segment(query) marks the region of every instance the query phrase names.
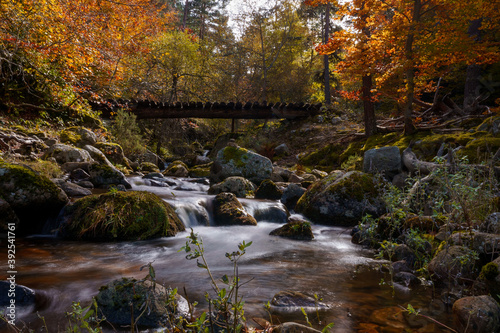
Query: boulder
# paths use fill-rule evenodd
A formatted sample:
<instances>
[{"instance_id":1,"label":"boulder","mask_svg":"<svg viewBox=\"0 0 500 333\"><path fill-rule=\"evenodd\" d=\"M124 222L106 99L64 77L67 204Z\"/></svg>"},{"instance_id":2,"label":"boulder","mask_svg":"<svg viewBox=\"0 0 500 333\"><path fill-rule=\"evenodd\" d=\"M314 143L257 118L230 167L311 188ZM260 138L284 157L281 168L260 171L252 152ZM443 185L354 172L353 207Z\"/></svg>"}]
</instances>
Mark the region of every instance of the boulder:
<instances>
[{"instance_id":1,"label":"boulder","mask_svg":"<svg viewBox=\"0 0 500 333\"><path fill-rule=\"evenodd\" d=\"M500 234L495 234L479 232L457 232L451 235L451 242L456 245L463 245L468 247L474 250L479 254L483 255L490 256L495 253L498 253L498 249L500 248Z\"/></svg>"},{"instance_id":2,"label":"boulder","mask_svg":"<svg viewBox=\"0 0 500 333\"><path fill-rule=\"evenodd\" d=\"M68 162L61 165L61 169L66 172L70 173L77 169L81 169L86 172L89 173L89 166L95 163L94 161L91 162Z\"/></svg>"},{"instance_id":3,"label":"boulder","mask_svg":"<svg viewBox=\"0 0 500 333\"><path fill-rule=\"evenodd\" d=\"M275 166L273 168L273 173L281 178L285 181L289 181L288 180L292 173L293 172L289 170L281 167Z\"/></svg>"},{"instance_id":4,"label":"boulder","mask_svg":"<svg viewBox=\"0 0 500 333\"><path fill-rule=\"evenodd\" d=\"M177 232L185 230L184 226L170 205L153 193L137 191L131 192L118 192L87 196L66 207L61 217L60 235L69 239L79 239L105 241L116 240L139 240L174 236Z\"/></svg>"},{"instance_id":5,"label":"boulder","mask_svg":"<svg viewBox=\"0 0 500 333\"><path fill-rule=\"evenodd\" d=\"M318 178L318 179L322 179L328 176L328 173L320 170L314 169L311 172L311 174Z\"/></svg>"},{"instance_id":6,"label":"boulder","mask_svg":"<svg viewBox=\"0 0 500 333\"><path fill-rule=\"evenodd\" d=\"M284 143L275 147L274 150L276 156L286 156L290 155L290 150L288 146Z\"/></svg>"},{"instance_id":7,"label":"boulder","mask_svg":"<svg viewBox=\"0 0 500 333\"><path fill-rule=\"evenodd\" d=\"M64 143L68 143L76 146L82 148L86 145L91 145L91 146L95 145L97 141L97 137L95 133L88 129L87 128L74 126L75 127L70 127L65 129L61 131L60 136L60 140Z\"/></svg>"},{"instance_id":8,"label":"boulder","mask_svg":"<svg viewBox=\"0 0 500 333\"><path fill-rule=\"evenodd\" d=\"M235 194L239 198L253 197L254 195L255 187L252 182L242 177L229 177L217 184L211 186L208 191L208 194L215 195L220 193L227 192Z\"/></svg>"},{"instance_id":9,"label":"boulder","mask_svg":"<svg viewBox=\"0 0 500 333\"><path fill-rule=\"evenodd\" d=\"M69 162L94 162L90 155L86 150L63 144L55 144L48 149L44 154L43 157L45 160L52 157L58 162L56 163L63 164Z\"/></svg>"},{"instance_id":10,"label":"boulder","mask_svg":"<svg viewBox=\"0 0 500 333\"><path fill-rule=\"evenodd\" d=\"M165 288L157 283L153 283L148 280L138 280L130 278L123 278L111 282L101 288L95 299L99 310L108 322L117 325L129 325L133 314L136 318L136 324L142 327L156 328L161 327L169 327L171 320L180 316L187 317L189 314L189 306L187 301L181 296ZM139 318L139 314L143 313L145 302L147 305L147 311ZM174 295L172 300L171 295Z\"/></svg>"},{"instance_id":11,"label":"boulder","mask_svg":"<svg viewBox=\"0 0 500 333\"><path fill-rule=\"evenodd\" d=\"M231 193L220 193L214 198L213 203L214 215L214 219L217 225L257 225L257 222L254 217L247 213L244 208L241 204L237 199L235 195Z\"/></svg>"},{"instance_id":12,"label":"boulder","mask_svg":"<svg viewBox=\"0 0 500 333\"><path fill-rule=\"evenodd\" d=\"M121 146L115 143L98 142L94 145L98 149L104 154L109 161L115 165L121 165L125 167L130 168L129 162L124 155L123 150Z\"/></svg>"},{"instance_id":13,"label":"boulder","mask_svg":"<svg viewBox=\"0 0 500 333\"><path fill-rule=\"evenodd\" d=\"M300 198L307 190L298 184L292 183L287 186L287 187L283 192L283 194L280 200L289 210L294 210L297 203Z\"/></svg>"},{"instance_id":14,"label":"boulder","mask_svg":"<svg viewBox=\"0 0 500 333\"><path fill-rule=\"evenodd\" d=\"M295 210L304 215L314 222L330 225L349 226L354 226L358 224L364 215L369 214L374 217L378 217L384 213L386 209L385 204L381 197L379 186L371 175L355 171L344 173L340 171L334 171L329 176L314 184L307 191L298 201Z\"/></svg>"},{"instance_id":15,"label":"boulder","mask_svg":"<svg viewBox=\"0 0 500 333\"><path fill-rule=\"evenodd\" d=\"M210 172L211 166L213 163L211 161L211 163L203 165L198 165L189 169L189 177L198 178L207 178L210 176Z\"/></svg>"},{"instance_id":16,"label":"boulder","mask_svg":"<svg viewBox=\"0 0 500 333\"><path fill-rule=\"evenodd\" d=\"M293 239L298 240L310 240L314 239L314 235L313 235L310 223L302 220L292 220L288 222L288 223L281 227L272 231L271 231L270 235Z\"/></svg>"},{"instance_id":17,"label":"boulder","mask_svg":"<svg viewBox=\"0 0 500 333\"><path fill-rule=\"evenodd\" d=\"M500 234L500 212L495 212L491 214L490 214L480 226L479 229L482 232L496 234Z\"/></svg>"},{"instance_id":18,"label":"boulder","mask_svg":"<svg viewBox=\"0 0 500 333\"><path fill-rule=\"evenodd\" d=\"M303 308L308 311L319 309L325 309L329 307L317 299L313 297L300 292L287 290L285 291L281 291L275 294L271 302L272 306L280 308L287 308L293 310L299 308Z\"/></svg>"},{"instance_id":19,"label":"boulder","mask_svg":"<svg viewBox=\"0 0 500 333\"><path fill-rule=\"evenodd\" d=\"M82 147L85 150L89 153L93 160L101 164L104 164L113 167L112 163L108 160L102 151L90 145L86 145Z\"/></svg>"},{"instance_id":20,"label":"boulder","mask_svg":"<svg viewBox=\"0 0 500 333\"><path fill-rule=\"evenodd\" d=\"M500 305L490 296L484 295L482 296L473 296L461 298L454 303L452 308L454 320L459 332L470 333L483 333L500 332Z\"/></svg>"},{"instance_id":21,"label":"boulder","mask_svg":"<svg viewBox=\"0 0 500 333\"><path fill-rule=\"evenodd\" d=\"M269 179L272 173L273 169L271 161L268 158L240 147L228 146L218 152L218 154L211 169L210 179L211 183L217 183L231 176L241 176L259 185L264 179Z\"/></svg>"},{"instance_id":22,"label":"boulder","mask_svg":"<svg viewBox=\"0 0 500 333\"><path fill-rule=\"evenodd\" d=\"M104 164L93 164L89 166L90 181L94 184L95 187L106 187L110 185L122 185L126 188L130 190L131 186L125 178L124 174L115 168Z\"/></svg>"},{"instance_id":23,"label":"boulder","mask_svg":"<svg viewBox=\"0 0 500 333\"><path fill-rule=\"evenodd\" d=\"M282 198L283 192L274 182L268 179L269 180L264 180L257 189L255 193L255 198L257 199L261 199L278 200Z\"/></svg>"},{"instance_id":24,"label":"boulder","mask_svg":"<svg viewBox=\"0 0 500 333\"><path fill-rule=\"evenodd\" d=\"M90 175L84 170L80 168L79 168L72 170L70 173L70 179L77 181L89 179L90 177Z\"/></svg>"},{"instance_id":25,"label":"boulder","mask_svg":"<svg viewBox=\"0 0 500 333\"><path fill-rule=\"evenodd\" d=\"M173 161L167 168L163 173L165 176L182 177L188 177L189 175L189 169L187 165L181 161Z\"/></svg>"},{"instance_id":26,"label":"boulder","mask_svg":"<svg viewBox=\"0 0 500 333\"><path fill-rule=\"evenodd\" d=\"M144 173L159 173L160 171L160 170L157 165L149 162L142 162L139 166L139 170Z\"/></svg>"},{"instance_id":27,"label":"boulder","mask_svg":"<svg viewBox=\"0 0 500 333\"><path fill-rule=\"evenodd\" d=\"M391 147L386 147L371 149L365 152L363 160L363 171L366 173L374 173L372 174L380 173L384 174L387 178L392 180L393 177L401 172L402 168L402 164L400 151L398 147L394 146L389 146Z\"/></svg>"},{"instance_id":28,"label":"boulder","mask_svg":"<svg viewBox=\"0 0 500 333\"><path fill-rule=\"evenodd\" d=\"M12 284L9 280L5 281L0 281L0 313L4 314L4 310L11 304L11 297L9 297L9 291L13 288L15 295L14 299L16 308L19 307L32 307L34 310L36 300L35 295L35 291L27 287L13 283ZM9 314L8 310L5 314Z\"/></svg>"},{"instance_id":29,"label":"boulder","mask_svg":"<svg viewBox=\"0 0 500 333\"><path fill-rule=\"evenodd\" d=\"M288 181L291 183L296 183L300 184L305 180L302 177L294 173L293 173L289 176Z\"/></svg>"},{"instance_id":30,"label":"boulder","mask_svg":"<svg viewBox=\"0 0 500 333\"><path fill-rule=\"evenodd\" d=\"M432 279L438 282L446 283L459 277L474 279L477 273L473 268L478 266L476 264L478 259L472 257L470 249L462 246L454 245L456 246L451 246L440 251L431 261L428 266L428 269Z\"/></svg>"},{"instance_id":31,"label":"boulder","mask_svg":"<svg viewBox=\"0 0 500 333\"><path fill-rule=\"evenodd\" d=\"M45 223L48 218L57 216L61 209L68 201L67 195L47 177L40 175L25 167L0 161L0 197L11 206L9 210L4 203L4 208L7 212L12 210L19 220L19 224L16 228L16 235L21 236L41 232Z\"/></svg>"},{"instance_id":32,"label":"boulder","mask_svg":"<svg viewBox=\"0 0 500 333\"><path fill-rule=\"evenodd\" d=\"M57 180L53 180L55 184L61 188L66 194L69 197L81 197L91 195L92 193L89 189L85 188L74 183L68 182L64 180L60 179L55 179Z\"/></svg>"}]
</instances>

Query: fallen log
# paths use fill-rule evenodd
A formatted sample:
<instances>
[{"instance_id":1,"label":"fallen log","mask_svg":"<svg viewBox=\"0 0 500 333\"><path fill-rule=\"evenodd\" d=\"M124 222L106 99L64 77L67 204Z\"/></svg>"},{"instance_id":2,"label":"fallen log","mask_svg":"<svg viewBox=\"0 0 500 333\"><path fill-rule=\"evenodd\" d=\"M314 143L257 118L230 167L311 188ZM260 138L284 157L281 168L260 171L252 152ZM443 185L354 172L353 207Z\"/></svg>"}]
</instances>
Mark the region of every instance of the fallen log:
<instances>
[{"instance_id":1,"label":"fallen log","mask_svg":"<svg viewBox=\"0 0 500 333\"><path fill-rule=\"evenodd\" d=\"M500 149L499 149L490 163L490 165L480 165L476 164L458 165L454 162L453 157L455 151L452 151L444 157L448 157L445 163L428 162L419 160L411 148L413 146L411 145L402 152L402 164L409 170L411 174L428 175L434 171L440 169L446 169L452 172L469 168L485 173L493 172L494 176L500 179L500 168L492 165L500 156Z\"/></svg>"}]
</instances>

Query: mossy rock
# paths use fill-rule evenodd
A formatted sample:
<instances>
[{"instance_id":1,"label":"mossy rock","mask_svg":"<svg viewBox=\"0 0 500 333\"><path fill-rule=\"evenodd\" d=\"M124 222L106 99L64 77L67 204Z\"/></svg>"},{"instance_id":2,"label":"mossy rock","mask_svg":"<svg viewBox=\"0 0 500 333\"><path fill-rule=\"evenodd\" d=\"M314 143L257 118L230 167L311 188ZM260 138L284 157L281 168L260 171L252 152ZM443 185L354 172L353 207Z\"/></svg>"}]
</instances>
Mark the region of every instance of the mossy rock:
<instances>
[{"instance_id":1,"label":"mossy rock","mask_svg":"<svg viewBox=\"0 0 500 333\"><path fill-rule=\"evenodd\" d=\"M500 138L495 137L487 135L489 136L482 136L471 140L466 144L464 148L459 150L456 155L459 157L466 157L470 163L477 163L486 162L490 161L493 156L497 151L500 147Z\"/></svg>"},{"instance_id":2,"label":"mossy rock","mask_svg":"<svg viewBox=\"0 0 500 333\"><path fill-rule=\"evenodd\" d=\"M310 223L305 221L299 220L292 220L283 226L279 228L272 231L270 235L293 239L298 240L310 240L314 239L314 235L313 235Z\"/></svg>"},{"instance_id":3,"label":"mossy rock","mask_svg":"<svg viewBox=\"0 0 500 333\"><path fill-rule=\"evenodd\" d=\"M278 200L282 198L283 192L273 181L269 180L264 180L260 185L255 192L255 198L257 199L261 199Z\"/></svg>"},{"instance_id":4,"label":"mossy rock","mask_svg":"<svg viewBox=\"0 0 500 333\"><path fill-rule=\"evenodd\" d=\"M235 194L239 198L253 197L254 195L255 187L252 182L242 177L229 177L219 183L213 185L208 189L208 194L212 195L216 195L220 193L226 192Z\"/></svg>"},{"instance_id":5,"label":"mossy rock","mask_svg":"<svg viewBox=\"0 0 500 333\"><path fill-rule=\"evenodd\" d=\"M122 147L118 144L114 143L96 142L95 147L102 151L107 158L112 163L116 165L122 165L130 169L131 167L127 159L125 158Z\"/></svg>"},{"instance_id":6,"label":"mossy rock","mask_svg":"<svg viewBox=\"0 0 500 333\"><path fill-rule=\"evenodd\" d=\"M260 184L264 179L270 179L273 170L272 163L268 158L243 148L235 146L228 146L218 152L218 154L211 169L210 181L213 183L217 183L231 176L238 176L246 178L256 184Z\"/></svg>"},{"instance_id":7,"label":"mossy rock","mask_svg":"<svg viewBox=\"0 0 500 333\"><path fill-rule=\"evenodd\" d=\"M136 323L139 327L147 328L169 327L169 317L187 316L189 309L187 301L181 296L166 289L157 283L153 283L148 280L138 280L131 278L123 278L111 282L101 288L95 299L100 313L102 313L108 322L117 325L129 325L133 315L139 318ZM143 306L146 302L148 311L139 317L139 315L144 312ZM171 301L170 295L174 295Z\"/></svg>"},{"instance_id":8,"label":"mossy rock","mask_svg":"<svg viewBox=\"0 0 500 333\"><path fill-rule=\"evenodd\" d=\"M431 261L428 266L429 271L433 280L439 283L447 284L454 281L459 277L470 279L475 279L477 276L477 271L475 268L478 260L473 258L471 250L467 247L455 245L445 248L439 252L437 254Z\"/></svg>"},{"instance_id":9,"label":"mossy rock","mask_svg":"<svg viewBox=\"0 0 500 333\"><path fill-rule=\"evenodd\" d=\"M237 199L235 195L231 193L220 193L215 197L213 202L214 210L214 219L217 225L257 225L257 222L254 217L247 213L241 204Z\"/></svg>"},{"instance_id":10,"label":"mossy rock","mask_svg":"<svg viewBox=\"0 0 500 333\"><path fill-rule=\"evenodd\" d=\"M68 202L68 198L62 190L46 177L35 173L34 171L23 166L10 164L0 160L0 198L4 199L15 213L19 220L19 224L16 229L16 235L24 235L42 232L43 227L46 221L50 217L56 217L64 205Z\"/></svg>"},{"instance_id":11,"label":"mossy rock","mask_svg":"<svg viewBox=\"0 0 500 333\"><path fill-rule=\"evenodd\" d=\"M124 185L128 189L132 188L131 187L130 183L127 182L123 173L114 167L106 164L91 164L89 167L90 181L97 187L106 187L110 185Z\"/></svg>"},{"instance_id":12,"label":"mossy rock","mask_svg":"<svg viewBox=\"0 0 500 333\"><path fill-rule=\"evenodd\" d=\"M295 210L300 213L302 213L314 222L330 225L349 226L353 226L357 225L365 214L369 214L375 217L382 215L385 211L385 204L381 197L381 184L378 184L374 177L371 175L355 171L344 173L340 171L335 171L325 178L311 186L298 201Z\"/></svg>"},{"instance_id":13,"label":"mossy rock","mask_svg":"<svg viewBox=\"0 0 500 333\"><path fill-rule=\"evenodd\" d=\"M213 163L214 162L210 162L210 163L202 165L198 165L189 169L189 176L195 178L208 178L210 175L210 170Z\"/></svg>"},{"instance_id":14,"label":"mossy rock","mask_svg":"<svg viewBox=\"0 0 500 333\"><path fill-rule=\"evenodd\" d=\"M65 143L69 143L73 145L77 146L81 148L86 145L90 145L92 146L96 144L97 140L97 136L90 130L86 128L77 126L73 126L62 130L60 134L60 138L61 142Z\"/></svg>"},{"instance_id":15,"label":"mossy rock","mask_svg":"<svg viewBox=\"0 0 500 333\"><path fill-rule=\"evenodd\" d=\"M61 233L65 238L74 239L81 239L101 241L120 240L140 240L161 237L174 236L177 232L185 230L184 226L170 205L153 193L131 191L133 192L120 192L89 196L76 201L73 205L66 207L64 215L64 220L61 226Z\"/></svg>"},{"instance_id":16,"label":"mossy rock","mask_svg":"<svg viewBox=\"0 0 500 333\"><path fill-rule=\"evenodd\" d=\"M183 162L178 160L173 162L172 162L163 173L163 175L167 176L180 177L188 177L189 173L189 169L187 165Z\"/></svg>"},{"instance_id":17,"label":"mossy rock","mask_svg":"<svg viewBox=\"0 0 500 333\"><path fill-rule=\"evenodd\" d=\"M148 172L146 173L155 172L160 172L159 168L154 164L149 162L144 162L140 164L139 169L143 172Z\"/></svg>"}]
</instances>

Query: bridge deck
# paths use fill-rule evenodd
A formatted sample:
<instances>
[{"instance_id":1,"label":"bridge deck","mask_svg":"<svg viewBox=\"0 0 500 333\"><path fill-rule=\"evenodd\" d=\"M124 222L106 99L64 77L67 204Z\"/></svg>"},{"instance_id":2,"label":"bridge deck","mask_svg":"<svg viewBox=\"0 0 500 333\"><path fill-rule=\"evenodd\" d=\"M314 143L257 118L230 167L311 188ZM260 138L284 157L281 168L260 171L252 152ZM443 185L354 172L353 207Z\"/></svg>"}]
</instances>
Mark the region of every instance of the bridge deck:
<instances>
[{"instance_id":1,"label":"bridge deck","mask_svg":"<svg viewBox=\"0 0 500 333\"><path fill-rule=\"evenodd\" d=\"M102 111L104 116L109 116L110 112L119 108L128 108L140 119L169 118L191 118L236 119L270 119L274 118L281 119L285 118L290 119L301 118L320 114L321 104L285 103L236 103L162 103L147 101L122 101L102 103L102 104L93 103L92 107Z\"/></svg>"}]
</instances>

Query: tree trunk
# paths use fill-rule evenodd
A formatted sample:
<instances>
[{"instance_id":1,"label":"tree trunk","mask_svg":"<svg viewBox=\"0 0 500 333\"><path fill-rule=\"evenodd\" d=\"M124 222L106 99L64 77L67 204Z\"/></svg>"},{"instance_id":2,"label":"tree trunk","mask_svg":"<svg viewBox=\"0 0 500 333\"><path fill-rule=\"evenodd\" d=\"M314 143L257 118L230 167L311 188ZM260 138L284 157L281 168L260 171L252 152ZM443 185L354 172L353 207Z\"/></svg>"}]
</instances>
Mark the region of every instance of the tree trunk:
<instances>
[{"instance_id":1,"label":"tree trunk","mask_svg":"<svg viewBox=\"0 0 500 333\"><path fill-rule=\"evenodd\" d=\"M481 73L481 69L479 65L475 64L471 64L467 66L466 75L466 79L465 84L464 95L463 108L468 111L474 107L475 100L480 94L480 84L479 80ZM476 41L480 41L481 37L480 32L480 28L482 23L482 19L478 19L471 21L468 31L469 36L473 38Z\"/></svg>"},{"instance_id":2,"label":"tree trunk","mask_svg":"<svg viewBox=\"0 0 500 333\"><path fill-rule=\"evenodd\" d=\"M186 28L187 20L189 9L189 0L187 0L185 1L184 12L183 17L182 26L183 32Z\"/></svg>"},{"instance_id":3,"label":"tree trunk","mask_svg":"<svg viewBox=\"0 0 500 333\"><path fill-rule=\"evenodd\" d=\"M330 82L329 59L329 55L323 55L324 71L324 87L325 103L327 106L331 105L331 97ZM327 43L329 38L330 32L329 26L330 24L330 3L327 3L326 7L325 16L324 42Z\"/></svg>"},{"instance_id":4,"label":"tree trunk","mask_svg":"<svg viewBox=\"0 0 500 333\"><path fill-rule=\"evenodd\" d=\"M377 127L373 101L371 92L372 88L373 81L372 80L372 76L368 74L363 76L362 81L362 94L363 99L364 115L365 135L368 137L373 135L377 133Z\"/></svg>"},{"instance_id":5,"label":"tree trunk","mask_svg":"<svg viewBox=\"0 0 500 333\"><path fill-rule=\"evenodd\" d=\"M415 76L414 72L415 68L415 62L413 52L413 47L415 36L415 25L420 23L422 6L421 0L414 0L414 5L412 21L410 23L410 28L407 37L405 47L406 69L405 73L406 79L406 100L404 110L404 131L407 136L417 131L412 121L413 107L413 102L415 90Z\"/></svg>"}]
</instances>

